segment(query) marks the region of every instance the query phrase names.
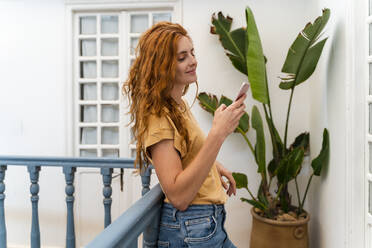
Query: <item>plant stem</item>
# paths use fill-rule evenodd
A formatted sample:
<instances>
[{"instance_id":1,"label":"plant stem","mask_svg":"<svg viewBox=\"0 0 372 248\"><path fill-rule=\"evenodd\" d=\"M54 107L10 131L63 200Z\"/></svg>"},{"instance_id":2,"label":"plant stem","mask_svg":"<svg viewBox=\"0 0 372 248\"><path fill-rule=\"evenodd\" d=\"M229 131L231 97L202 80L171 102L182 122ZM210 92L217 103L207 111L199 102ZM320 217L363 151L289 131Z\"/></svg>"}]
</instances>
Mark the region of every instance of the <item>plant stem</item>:
<instances>
[{"instance_id":1,"label":"plant stem","mask_svg":"<svg viewBox=\"0 0 372 248\"><path fill-rule=\"evenodd\" d=\"M253 154L253 155L255 154L254 149L251 143L244 132L239 128L237 129L239 133L241 133L243 137L246 141L249 147Z\"/></svg>"},{"instance_id":2,"label":"plant stem","mask_svg":"<svg viewBox=\"0 0 372 248\"><path fill-rule=\"evenodd\" d=\"M246 190L247 189L249 193L253 200L257 201L258 202L257 200L247 186Z\"/></svg>"},{"instance_id":3,"label":"plant stem","mask_svg":"<svg viewBox=\"0 0 372 248\"><path fill-rule=\"evenodd\" d=\"M301 203L300 197L298 184L297 179L297 177L295 177L295 182L297 194L298 200L299 207ZM301 213L301 208L300 211Z\"/></svg>"},{"instance_id":4,"label":"plant stem","mask_svg":"<svg viewBox=\"0 0 372 248\"><path fill-rule=\"evenodd\" d=\"M277 201L282 189L284 184L281 184L279 188L276 196L274 200L275 203Z\"/></svg>"},{"instance_id":5,"label":"plant stem","mask_svg":"<svg viewBox=\"0 0 372 248\"><path fill-rule=\"evenodd\" d=\"M271 104L269 91L268 82L267 76L266 65L265 67L265 74L266 86L268 98L268 104L270 116L271 121L272 119L272 117Z\"/></svg>"},{"instance_id":6,"label":"plant stem","mask_svg":"<svg viewBox=\"0 0 372 248\"><path fill-rule=\"evenodd\" d=\"M300 206L300 214L302 211L302 209L307 195L310 184L312 179L314 175L315 174L312 174L308 182L304 196L304 197Z\"/></svg>"},{"instance_id":7,"label":"plant stem","mask_svg":"<svg viewBox=\"0 0 372 248\"><path fill-rule=\"evenodd\" d=\"M284 141L284 147L286 150L287 146L287 137L288 125L290 112L291 106L294 90L294 85L291 90L290 100L289 101L287 113L286 122L285 132Z\"/></svg>"},{"instance_id":8,"label":"plant stem","mask_svg":"<svg viewBox=\"0 0 372 248\"><path fill-rule=\"evenodd\" d=\"M266 109L266 107L263 103L263 106L265 114L266 120L269 130L272 142L274 155L274 158L278 163L277 159L279 155L279 153L277 145L274 131L275 129L273 121L269 116ZM270 111L270 108L269 109Z\"/></svg>"},{"instance_id":9,"label":"plant stem","mask_svg":"<svg viewBox=\"0 0 372 248\"><path fill-rule=\"evenodd\" d=\"M269 181L268 189L270 190L271 183L272 181L272 176Z\"/></svg>"}]
</instances>

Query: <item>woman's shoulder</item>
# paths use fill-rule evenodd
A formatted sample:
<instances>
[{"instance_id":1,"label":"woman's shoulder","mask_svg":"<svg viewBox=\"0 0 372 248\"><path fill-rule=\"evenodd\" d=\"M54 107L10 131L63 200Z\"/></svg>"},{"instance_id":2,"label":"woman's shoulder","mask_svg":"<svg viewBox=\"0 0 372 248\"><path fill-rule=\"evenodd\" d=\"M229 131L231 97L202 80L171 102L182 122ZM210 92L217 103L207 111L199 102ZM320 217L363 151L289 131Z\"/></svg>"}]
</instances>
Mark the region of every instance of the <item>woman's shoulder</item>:
<instances>
[{"instance_id":1,"label":"woman's shoulder","mask_svg":"<svg viewBox=\"0 0 372 248\"><path fill-rule=\"evenodd\" d=\"M147 128L150 132L156 130L173 129L174 124L173 123L170 118L169 113L170 112L165 109L160 113L151 113L148 119L148 126Z\"/></svg>"}]
</instances>

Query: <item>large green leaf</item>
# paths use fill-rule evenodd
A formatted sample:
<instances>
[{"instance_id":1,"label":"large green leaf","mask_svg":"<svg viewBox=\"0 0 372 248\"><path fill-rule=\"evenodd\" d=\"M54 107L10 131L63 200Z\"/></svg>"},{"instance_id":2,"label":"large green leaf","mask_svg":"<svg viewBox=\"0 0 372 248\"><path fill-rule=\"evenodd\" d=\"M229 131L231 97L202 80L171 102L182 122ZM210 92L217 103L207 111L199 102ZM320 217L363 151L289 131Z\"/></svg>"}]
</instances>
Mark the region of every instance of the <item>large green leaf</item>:
<instances>
[{"instance_id":1,"label":"large green leaf","mask_svg":"<svg viewBox=\"0 0 372 248\"><path fill-rule=\"evenodd\" d=\"M327 166L329 162L329 154L330 150L329 145L329 134L327 129L325 128L323 132L323 138L322 147L320 153L312 162L311 166L312 166L314 175L319 176L320 176L322 168L325 166Z\"/></svg>"},{"instance_id":2,"label":"large green leaf","mask_svg":"<svg viewBox=\"0 0 372 248\"><path fill-rule=\"evenodd\" d=\"M309 149L309 144L310 134L307 132L303 132L295 138L295 141L291 144L290 149L292 150L298 147L301 147L306 153Z\"/></svg>"},{"instance_id":3,"label":"large green leaf","mask_svg":"<svg viewBox=\"0 0 372 248\"><path fill-rule=\"evenodd\" d=\"M197 97L199 101L200 106L205 110L213 115L216 110L221 104L226 104L224 105L228 106L232 104L232 100L222 95L219 101L215 95L209 93L209 94L205 92L201 92ZM238 126L234 132L240 132L247 133L249 129L249 115L245 112L241 118L240 118Z\"/></svg>"},{"instance_id":4,"label":"large green leaf","mask_svg":"<svg viewBox=\"0 0 372 248\"><path fill-rule=\"evenodd\" d=\"M261 190L258 194L258 198L259 202L263 204L265 206L269 206L269 203L266 197L264 192L262 191Z\"/></svg>"},{"instance_id":5,"label":"large green leaf","mask_svg":"<svg viewBox=\"0 0 372 248\"><path fill-rule=\"evenodd\" d=\"M239 173L233 172L232 175L236 182L236 188L239 189L243 188L248 189L248 179L246 175L242 173Z\"/></svg>"},{"instance_id":6,"label":"large green leaf","mask_svg":"<svg viewBox=\"0 0 372 248\"><path fill-rule=\"evenodd\" d=\"M220 11L217 15L213 14L212 17L212 23L213 27L211 29L211 34L218 34L220 41L222 45L228 52L226 53L229 58L236 69L247 75L246 63L245 54L246 44L245 34L246 32L244 28L240 28L232 31L230 31L233 19L228 16L225 17Z\"/></svg>"},{"instance_id":7,"label":"large green leaf","mask_svg":"<svg viewBox=\"0 0 372 248\"><path fill-rule=\"evenodd\" d=\"M269 98L267 82L266 74L265 59L262 47L260 38L253 14L250 8L248 6L245 11L246 15L246 21L247 25L246 36L246 44L248 47L245 54L247 63L246 62L248 75L252 91L253 98L260 102L267 104L269 102Z\"/></svg>"},{"instance_id":8,"label":"large green leaf","mask_svg":"<svg viewBox=\"0 0 372 248\"><path fill-rule=\"evenodd\" d=\"M214 115L215 110L218 108L218 100L216 96L212 94L209 94L205 92L201 92L197 97L197 98L199 101L200 106L205 110L213 115Z\"/></svg>"},{"instance_id":9,"label":"large green leaf","mask_svg":"<svg viewBox=\"0 0 372 248\"><path fill-rule=\"evenodd\" d=\"M290 89L303 82L311 76L315 69L323 49L326 39L321 40L323 41L318 42L321 33L329 19L330 15L330 9L324 9L323 14L316 19L313 24L309 23L306 25L304 29L300 32L288 51L286 59L282 69L282 72L289 74L286 78L282 78L284 81L279 85L281 89Z\"/></svg>"},{"instance_id":10,"label":"large green leaf","mask_svg":"<svg viewBox=\"0 0 372 248\"><path fill-rule=\"evenodd\" d=\"M229 57L229 58L235 68L244 74L247 75L247 69L245 61L243 61L238 57L232 54L228 53L225 54Z\"/></svg>"},{"instance_id":11,"label":"large green leaf","mask_svg":"<svg viewBox=\"0 0 372 248\"><path fill-rule=\"evenodd\" d=\"M314 72L320 57L325 44L327 38L326 38L309 48L304 57L304 59L301 66L296 79L296 85L297 85L303 82L309 78L313 73Z\"/></svg>"},{"instance_id":12,"label":"large green leaf","mask_svg":"<svg viewBox=\"0 0 372 248\"><path fill-rule=\"evenodd\" d=\"M278 168L275 172L274 174L276 174L278 179L279 184L286 184L297 176L301 168L302 162L303 162L304 152L301 148L302 147L298 147L288 153L280 162Z\"/></svg>"},{"instance_id":13,"label":"large green leaf","mask_svg":"<svg viewBox=\"0 0 372 248\"><path fill-rule=\"evenodd\" d=\"M259 112L257 107L253 105L252 112L252 126L256 131L256 137L255 154L255 158L258 165L258 172L260 173L264 173L266 168L265 169L266 164L265 157L265 139L263 126L262 119Z\"/></svg>"},{"instance_id":14,"label":"large green leaf","mask_svg":"<svg viewBox=\"0 0 372 248\"><path fill-rule=\"evenodd\" d=\"M288 153L286 156L281 159L274 174L277 175L278 182L281 184L283 184L287 181L288 169Z\"/></svg>"},{"instance_id":15,"label":"large green leaf","mask_svg":"<svg viewBox=\"0 0 372 248\"><path fill-rule=\"evenodd\" d=\"M274 177L275 175L276 170L277 166L277 165L274 158L269 162L268 167L268 171L270 178L270 179Z\"/></svg>"},{"instance_id":16,"label":"large green leaf","mask_svg":"<svg viewBox=\"0 0 372 248\"><path fill-rule=\"evenodd\" d=\"M263 205L258 202L257 201L248 199L241 197L240 200L244 202L246 202L250 204L254 207L255 207L264 211L265 209Z\"/></svg>"},{"instance_id":17,"label":"large green leaf","mask_svg":"<svg viewBox=\"0 0 372 248\"><path fill-rule=\"evenodd\" d=\"M280 160L283 155L284 146L280 136L272 120L266 112L265 114L266 121L269 128L273 150L273 159L269 164L269 173L273 173L278 165L278 164Z\"/></svg>"},{"instance_id":18,"label":"large green leaf","mask_svg":"<svg viewBox=\"0 0 372 248\"><path fill-rule=\"evenodd\" d=\"M294 149L290 154L288 166L288 181L289 181L293 179L297 176L301 169L301 167L304 157L304 150L299 147L298 147Z\"/></svg>"}]
</instances>

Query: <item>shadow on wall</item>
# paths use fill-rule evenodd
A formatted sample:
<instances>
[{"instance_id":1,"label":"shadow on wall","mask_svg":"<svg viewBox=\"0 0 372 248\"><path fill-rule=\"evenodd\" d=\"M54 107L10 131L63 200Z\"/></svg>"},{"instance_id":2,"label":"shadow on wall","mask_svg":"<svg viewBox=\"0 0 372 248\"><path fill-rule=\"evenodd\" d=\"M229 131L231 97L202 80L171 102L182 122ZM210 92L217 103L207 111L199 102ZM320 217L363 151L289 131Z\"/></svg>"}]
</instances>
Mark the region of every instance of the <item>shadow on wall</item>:
<instances>
[{"instance_id":1,"label":"shadow on wall","mask_svg":"<svg viewBox=\"0 0 372 248\"><path fill-rule=\"evenodd\" d=\"M324 247L324 237L326 233L322 220L324 216L319 213L328 214L324 212L325 208L324 209L325 204L322 204L323 198L329 200L330 197L322 196L328 194L329 196L330 192L337 193L331 189L329 189L324 193L324 186L331 184L327 181L335 179L329 178L331 167L335 163L331 163L332 159L332 151L341 150L334 147L338 145L334 141L337 134L330 129L330 133L334 133L336 135L330 137L330 162L327 167L325 167L319 180L314 180L310 195L309 205L309 210L312 215L310 225L310 247L318 247L316 248ZM330 43L329 53L328 51L327 61L323 67L324 77L319 77L320 80L325 80L328 82L322 86L326 88L322 91L325 95L320 98L323 105L321 111L326 113L320 113L318 116L326 119L318 121L325 123L328 127L331 121L328 119L329 111L329 93L340 91L335 89L340 87L340 81L334 79L338 79L343 72L340 73L340 63L343 63L342 56L339 51L342 51L343 44L339 44L344 42L342 34L343 34L342 27L345 25L340 20L334 24L334 29L329 33L332 33ZM316 147L312 147L317 149L322 145L317 142ZM333 170L340 170L340 168L336 168Z\"/></svg>"}]
</instances>

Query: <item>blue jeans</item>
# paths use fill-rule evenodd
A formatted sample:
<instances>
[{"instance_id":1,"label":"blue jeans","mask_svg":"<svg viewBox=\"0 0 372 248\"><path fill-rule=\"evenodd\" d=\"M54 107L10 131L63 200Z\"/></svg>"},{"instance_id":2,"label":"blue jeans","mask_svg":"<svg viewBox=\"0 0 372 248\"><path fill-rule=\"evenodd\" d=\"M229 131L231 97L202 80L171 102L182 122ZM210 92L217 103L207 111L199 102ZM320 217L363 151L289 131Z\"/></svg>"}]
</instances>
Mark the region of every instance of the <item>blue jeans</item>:
<instances>
[{"instance_id":1,"label":"blue jeans","mask_svg":"<svg viewBox=\"0 0 372 248\"><path fill-rule=\"evenodd\" d=\"M158 240L158 248L221 248L236 248L236 246L230 241L224 228L226 212L223 204L219 205L191 205L184 211L179 211L170 204L164 202L161 212L161 216Z\"/></svg>"}]
</instances>

